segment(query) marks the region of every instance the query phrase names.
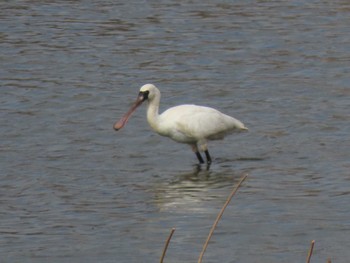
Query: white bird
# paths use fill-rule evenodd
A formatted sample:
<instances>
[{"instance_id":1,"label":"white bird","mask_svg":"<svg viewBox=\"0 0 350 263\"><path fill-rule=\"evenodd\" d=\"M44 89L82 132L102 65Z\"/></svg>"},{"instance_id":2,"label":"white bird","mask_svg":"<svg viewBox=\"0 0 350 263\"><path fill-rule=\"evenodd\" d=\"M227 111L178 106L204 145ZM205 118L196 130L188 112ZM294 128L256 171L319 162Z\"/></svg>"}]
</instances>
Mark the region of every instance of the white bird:
<instances>
[{"instance_id":1,"label":"white bird","mask_svg":"<svg viewBox=\"0 0 350 263\"><path fill-rule=\"evenodd\" d=\"M131 108L119 121L114 124L114 129L119 130L124 127L131 115L142 102L148 100L147 115L147 119L149 124L154 131L163 136L169 137L177 142L189 144L201 164L204 162L199 150L204 151L209 166L212 161L207 146L207 140L218 140L222 139L227 135L236 132L244 131L248 130L243 123L236 119L222 113L215 109L207 107L194 105L181 105L170 108L159 115L159 107L161 95L159 90L154 84L145 84L140 89L139 95Z\"/></svg>"}]
</instances>

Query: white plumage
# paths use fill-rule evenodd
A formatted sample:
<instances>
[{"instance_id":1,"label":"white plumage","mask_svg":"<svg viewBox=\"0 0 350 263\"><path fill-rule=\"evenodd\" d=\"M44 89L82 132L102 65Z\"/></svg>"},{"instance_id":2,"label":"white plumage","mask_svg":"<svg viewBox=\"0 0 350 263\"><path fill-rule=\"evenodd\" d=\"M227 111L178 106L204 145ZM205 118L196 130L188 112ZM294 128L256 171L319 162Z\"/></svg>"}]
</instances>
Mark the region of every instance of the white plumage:
<instances>
[{"instance_id":1,"label":"white plumage","mask_svg":"<svg viewBox=\"0 0 350 263\"><path fill-rule=\"evenodd\" d=\"M114 129L119 130L125 125L131 115L143 101L148 100L147 117L148 122L152 129L159 134L170 138L177 142L184 143L191 145L192 149L195 153L200 163L204 163L203 159L198 150L204 151L207 159L207 163L211 164L211 158L208 151L207 140L215 140L222 139L227 135L236 132L244 131L248 130L241 121L222 113L215 109L207 107L194 105L182 105L170 108L159 115L160 91L152 84L147 84L141 87L138 98L134 104L130 109L119 121L114 124Z\"/></svg>"}]
</instances>

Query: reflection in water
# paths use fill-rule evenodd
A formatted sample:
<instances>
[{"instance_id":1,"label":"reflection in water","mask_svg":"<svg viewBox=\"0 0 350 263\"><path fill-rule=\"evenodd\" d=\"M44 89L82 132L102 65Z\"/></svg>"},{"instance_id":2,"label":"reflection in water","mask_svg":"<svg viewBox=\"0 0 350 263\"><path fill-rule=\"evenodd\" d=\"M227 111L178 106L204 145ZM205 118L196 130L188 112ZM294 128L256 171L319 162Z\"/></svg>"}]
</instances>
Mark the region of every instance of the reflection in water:
<instances>
[{"instance_id":1,"label":"reflection in water","mask_svg":"<svg viewBox=\"0 0 350 263\"><path fill-rule=\"evenodd\" d=\"M220 207L229 191L224 190L222 189L233 187L235 183L239 180L242 174L237 175L234 171L225 170L218 172L207 170L208 169L202 170L197 164L192 171L173 176L173 180L169 182L162 182L155 186L155 201L160 210L169 210L181 212L188 211L194 211L198 212L209 210L205 205L205 201L213 201L219 205L215 208Z\"/></svg>"}]
</instances>

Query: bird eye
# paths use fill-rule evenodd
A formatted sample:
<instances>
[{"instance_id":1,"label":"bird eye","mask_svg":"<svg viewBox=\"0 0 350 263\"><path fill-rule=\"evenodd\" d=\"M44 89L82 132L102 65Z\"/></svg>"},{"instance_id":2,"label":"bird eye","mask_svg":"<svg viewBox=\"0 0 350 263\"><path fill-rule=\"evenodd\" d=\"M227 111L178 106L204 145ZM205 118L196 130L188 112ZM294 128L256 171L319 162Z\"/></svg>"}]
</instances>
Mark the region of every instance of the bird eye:
<instances>
[{"instance_id":1,"label":"bird eye","mask_svg":"<svg viewBox=\"0 0 350 263\"><path fill-rule=\"evenodd\" d=\"M143 97L143 101L147 100L148 99L149 91L142 91L139 93L140 94L138 95Z\"/></svg>"}]
</instances>

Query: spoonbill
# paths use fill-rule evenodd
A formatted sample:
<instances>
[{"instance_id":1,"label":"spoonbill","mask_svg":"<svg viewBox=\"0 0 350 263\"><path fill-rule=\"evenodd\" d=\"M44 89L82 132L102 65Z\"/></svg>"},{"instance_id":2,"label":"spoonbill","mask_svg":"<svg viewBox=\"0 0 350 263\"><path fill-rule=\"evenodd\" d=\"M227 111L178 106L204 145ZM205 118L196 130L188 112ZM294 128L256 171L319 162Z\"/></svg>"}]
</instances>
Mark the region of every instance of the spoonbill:
<instances>
[{"instance_id":1,"label":"spoonbill","mask_svg":"<svg viewBox=\"0 0 350 263\"><path fill-rule=\"evenodd\" d=\"M227 135L235 132L239 132L248 130L242 122L213 108L203 106L191 105L181 105L170 108L159 115L159 107L161 94L158 88L152 84L146 84L141 87L137 98L135 102L129 110L119 121L115 123L113 127L117 131L123 128L132 114L144 101L148 100L147 115L147 119L150 126L154 131L163 136L169 137L177 142L187 144L191 146L198 159L199 163L203 164L204 161L200 153L201 150L205 153L207 164L210 165L212 160L208 150L207 140L218 140L222 139Z\"/></svg>"}]
</instances>

